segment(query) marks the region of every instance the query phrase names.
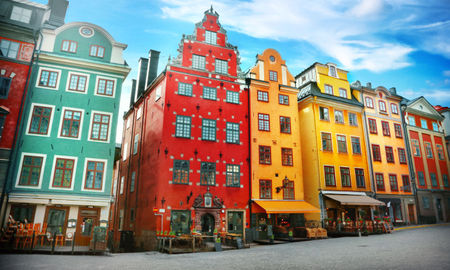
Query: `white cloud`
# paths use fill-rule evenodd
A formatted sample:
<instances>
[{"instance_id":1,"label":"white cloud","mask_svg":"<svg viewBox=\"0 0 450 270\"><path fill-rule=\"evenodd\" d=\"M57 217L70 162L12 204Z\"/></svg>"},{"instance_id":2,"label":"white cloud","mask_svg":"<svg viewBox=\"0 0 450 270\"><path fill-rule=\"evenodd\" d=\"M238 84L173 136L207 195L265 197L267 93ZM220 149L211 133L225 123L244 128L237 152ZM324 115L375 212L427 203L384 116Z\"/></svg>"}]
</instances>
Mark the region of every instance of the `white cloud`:
<instances>
[{"instance_id":1,"label":"white cloud","mask_svg":"<svg viewBox=\"0 0 450 270\"><path fill-rule=\"evenodd\" d=\"M407 98L412 99L421 96L423 96L433 105L447 104L450 103L450 89L423 89L417 90L408 89L401 91L401 95L406 97Z\"/></svg>"},{"instance_id":2,"label":"white cloud","mask_svg":"<svg viewBox=\"0 0 450 270\"><path fill-rule=\"evenodd\" d=\"M449 77L450 77L450 70L444 70L443 73L444 76Z\"/></svg>"}]
</instances>

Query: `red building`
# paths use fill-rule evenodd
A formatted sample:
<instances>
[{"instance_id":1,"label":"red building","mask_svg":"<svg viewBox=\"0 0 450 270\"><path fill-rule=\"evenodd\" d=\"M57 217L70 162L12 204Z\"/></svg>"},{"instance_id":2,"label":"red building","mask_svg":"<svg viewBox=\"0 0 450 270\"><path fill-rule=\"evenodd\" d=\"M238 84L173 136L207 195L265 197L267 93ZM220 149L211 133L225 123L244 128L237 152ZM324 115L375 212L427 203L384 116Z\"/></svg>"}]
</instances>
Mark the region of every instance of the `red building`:
<instances>
[{"instance_id":1,"label":"red building","mask_svg":"<svg viewBox=\"0 0 450 270\"><path fill-rule=\"evenodd\" d=\"M206 234L217 232L230 232L244 235L249 223L248 207L249 191L248 94L240 80L239 55L236 47L228 44L226 32L217 20L219 16L212 8L205 12L203 20L196 24L194 34L183 36L179 46L179 54L177 58L170 60L164 71L156 78L157 52L151 50L149 59L140 58L139 73L132 92L131 108L124 117L124 127L122 147L122 156L120 164L116 215L120 218L115 227L115 241L119 240L120 235L130 235L121 231L133 231L135 245L147 249L154 248L156 231L171 231L177 234L189 234L192 230Z\"/></svg>"}]
</instances>

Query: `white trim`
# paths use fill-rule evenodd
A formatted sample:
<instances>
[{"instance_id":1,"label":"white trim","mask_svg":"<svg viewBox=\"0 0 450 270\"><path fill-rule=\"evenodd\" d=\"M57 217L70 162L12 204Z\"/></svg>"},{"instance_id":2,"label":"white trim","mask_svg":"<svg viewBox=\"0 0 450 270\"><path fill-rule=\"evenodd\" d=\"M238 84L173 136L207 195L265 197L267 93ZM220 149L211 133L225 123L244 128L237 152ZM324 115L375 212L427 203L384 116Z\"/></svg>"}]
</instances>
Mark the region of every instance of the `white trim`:
<instances>
[{"instance_id":1,"label":"white trim","mask_svg":"<svg viewBox=\"0 0 450 270\"><path fill-rule=\"evenodd\" d=\"M29 114L25 133L26 135L44 137L50 137L52 130L53 118L55 110L55 106L54 105L38 103L33 103L32 102L31 107ZM29 133L30 126L33 113L35 105L36 106L48 107L52 108L52 109L49 122L48 130L47 134L39 134Z\"/></svg>"},{"instance_id":2,"label":"white trim","mask_svg":"<svg viewBox=\"0 0 450 270\"><path fill-rule=\"evenodd\" d=\"M91 72L97 74L95 75L100 75L114 77L121 79L124 79L125 77L126 76L122 76L106 73L98 72L96 71ZM64 68L63 66L47 64L41 64L38 66L43 67L51 67L46 69L55 68ZM70 68L71 71L80 72L86 72L86 70L84 69L71 68L73 67ZM52 88L50 88L53 90L56 90ZM42 86L37 86L40 87L42 88ZM67 68L66 66L65 68Z\"/></svg>"},{"instance_id":3,"label":"white trim","mask_svg":"<svg viewBox=\"0 0 450 270\"><path fill-rule=\"evenodd\" d=\"M84 109L75 108L69 107L62 107L61 110L60 124L58 130L57 138L73 140L81 140L82 129L83 125L84 115L85 112ZM81 112L80 125L79 129L78 136L77 138L60 136L62 135L61 134L63 126L63 122L65 111L66 110L80 111Z\"/></svg>"},{"instance_id":4,"label":"white trim","mask_svg":"<svg viewBox=\"0 0 450 270\"><path fill-rule=\"evenodd\" d=\"M51 203L52 205L56 204L67 205L82 205L84 206L89 205L103 207L108 207L110 204L110 198L95 197L91 196L69 195L62 195L53 193L49 194L27 193L15 193L9 193L9 203L24 203L41 204L46 205ZM48 201L51 200L51 202Z\"/></svg>"},{"instance_id":5,"label":"white trim","mask_svg":"<svg viewBox=\"0 0 450 270\"><path fill-rule=\"evenodd\" d=\"M94 89L94 95L97 96L109 98L115 98L116 91L117 87L117 80L118 79L109 77L97 75L96 77ZM100 79L109 80L114 82L113 91L112 96L101 94L97 94L99 82ZM105 86L106 88L106 85Z\"/></svg>"},{"instance_id":6,"label":"white trim","mask_svg":"<svg viewBox=\"0 0 450 270\"><path fill-rule=\"evenodd\" d=\"M19 169L16 178L16 182L15 187L17 188L36 189L41 189L43 178L43 176L45 168L45 164L47 155L45 154L35 153L23 152L21 153L20 164ZM40 173L38 186L27 186L19 185L20 178L23 165L23 160L25 155L40 157L42 157L43 158L41 167L41 171Z\"/></svg>"},{"instance_id":7,"label":"white trim","mask_svg":"<svg viewBox=\"0 0 450 270\"><path fill-rule=\"evenodd\" d=\"M82 73L71 71L69 71L67 75L67 79L66 84L65 91L68 92L80 94L87 94L89 89L89 84L90 74ZM71 77L72 75L85 76L86 76L85 90L83 92L69 89Z\"/></svg>"},{"instance_id":8,"label":"white trim","mask_svg":"<svg viewBox=\"0 0 450 270\"><path fill-rule=\"evenodd\" d=\"M96 111L92 110L90 113L91 115L90 120L90 124L88 136L87 140L92 142L109 143L111 135L112 130L113 114L114 113L100 111ZM99 140L95 140L91 139L91 134L93 126L93 118L95 113L110 115L110 121L108 127L108 136L106 141ZM100 133L100 130L99 131Z\"/></svg>"},{"instance_id":9,"label":"white trim","mask_svg":"<svg viewBox=\"0 0 450 270\"><path fill-rule=\"evenodd\" d=\"M328 191L322 190L321 193L326 195L327 194L334 194L347 195L362 196L366 196L368 195L364 192L359 192L343 191Z\"/></svg>"},{"instance_id":10,"label":"white trim","mask_svg":"<svg viewBox=\"0 0 450 270\"><path fill-rule=\"evenodd\" d=\"M347 135L345 134L335 133L336 141L336 147L337 153L349 154L348 147L347 139ZM338 136L343 136L345 139L346 152L341 152L339 151Z\"/></svg>"},{"instance_id":11,"label":"white trim","mask_svg":"<svg viewBox=\"0 0 450 270\"><path fill-rule=\"evenodd\" d=\"M333 134L332 132L320 131L320 136L321 134L320 139L321 151L324 152L333 152L333 140L332 138ZM325 134L323 133L330 134L331 148L331 150L324 150L323 148L322 137L323 139L322 134Z\"/></svg>"},{"instance_id":12,"label":"white trim","mask_svg":"<svg viewBox=\"0 0 450 270\"><path fill-rule=\"evenodd\" d=\"M87 38L92 38L90 37L94 36L95 32L93 28L88 26L81 26L79 29L79 34L84 37ZM82 33L82 29L84 28L88 28L87 29L91 30L92 33L89 35L85 35L87 34Z\"/></svg>"},{"instance_id":13,"label":"white trim","mask_svg":"<svg viewBox=\"0 0 450 270\"><path fill-rule=\"evenodd\" d=\"M61 69L57 69L49 68L43 66L39 66L38 74L37 79L35 85L36 88L41 88L56 91L58 91L62 75L62 71ZM55 88L44 86L39 85L42 70L46 70L56 72L58 73L56 84ZM60 68L62 67L57 67Z\"/></svg>"},{"instance_id":14,"label":"white trim","mask_svg":"<svg viewBox=\"0 0 450 270\"><path fill-rule=\"evenodd\" d=\"M83 179L81 189L82 191L93 192L104 192L106 184L106 175L108 170L107 169L107 159L102 159L92 158L86 157L85 159L83 173ZM86 180L86 176L88 161L104 162L104 168L102 182L102 189L100 190L90 189L86 189L85 186Z\"/></svg>"},{"instance_id":15,"label":"white trim","mask_svg":"<svg viewBox=\"0 0 450 270\"><path fill-rule=\"evenodd\" d=\"M54 190L72 190L74 189L74 185L77 167L78 157L73 156L55 155L54 154L53 161L51 175L51 177L49 183L49 189ZM53 187L54 176L56 167L56 162L57 158L70 159L74 160L73 168L73 172L71 181L71 185L69 188L57 187Z\"/></svg>"}]
</instances>

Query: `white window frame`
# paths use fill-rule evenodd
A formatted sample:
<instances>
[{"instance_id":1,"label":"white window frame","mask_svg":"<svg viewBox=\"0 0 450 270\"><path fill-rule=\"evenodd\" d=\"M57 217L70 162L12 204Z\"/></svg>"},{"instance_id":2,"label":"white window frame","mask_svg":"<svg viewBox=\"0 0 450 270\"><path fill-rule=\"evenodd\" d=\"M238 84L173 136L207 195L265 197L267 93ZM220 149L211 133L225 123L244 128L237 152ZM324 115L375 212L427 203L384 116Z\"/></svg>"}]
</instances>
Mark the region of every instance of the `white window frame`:
<instances>
[{"instance_id":1,"label":"white window frame","mask_svg":"<svg viewBox=\"0 0 450 270\"><path fill-rule=\"evenodd\" d=\"M140 119L142 115L142 106L139 106L139 107L136 114L136 120Z\"/></svg>"},{"instance_id":2,"label":"white window frame","mask_svg":"<svg viewBox=\"0 0 450 270\"><path fill-rule=\"evenodd\" d=\"M126 160L128 157L128 143L125 143L124 146L122 156L122 160L125 161L126 161Z\"/></svg>"},{"instance_id":3,"label":"white window frame","mask_svg":"<svg viewBox=\"0 0 450 270\"><path fill-rule=\"evenodd\" d=\"M107 175L108 169L107 170L108 162L107 164L108 160L106 159L102 159L86 157L84 162L84 166L82 180L83 178L81 189L82 191L99 193L100 192L104 192L106 184ZM102 162L104 162L104 169L102 183L102 188L101 190L89 189L85 189L86 177L87 168L88 164L89 161Z\"/></svg>"},{"instance_id":4,"label":"white window frame","mask_svg":"<svg viewBox=\"0 0 450 270\"><path fill-rule=\"evenodd\" d=\"M51 177L49 183L49 189L56 190L73 190L74 188L74 184L76 177L76 173L77 167L78 157L74 156L54 155L53 160L51 175ZM73 171L72 177L71 184L70 188L57 187L53 187L53 183L55 175L56 167L56 161L58 158L67 159L72 159L74 160Z\"/></svg>"},{"instance_id":5,"label":"white window frame","mask_svg":"<svg viewBox=\"0 0 450 270\"><path fill-rule=\"evenodd\" d=\"M324 84L324 93L331 95L334 95L334 91L333 86L328 84ZM331 88L331 92L327 91L327 87L328 86L330 90Z\"/></svg>"},{"instance_id":6,"label":"white window frame","mask_svg":"<svg viewBox=\"0 0 450 270\"><path fill-rule=\"evenodd\" d=\"M117 87L117 79L115 78L108 77L102 76L98 76L97 74L95 83L94 94L95 96L99 96L109 98L115 98L116 91ZM106 80L113 81L114 85L113 88L113 92L111 96L103 94L99 94L97 93L100 79Z\"/></svg>"},{"instance_id":7,"label":"white window frame","mask_svg":"<svg viewBox=\"0 0 450 270\"><path fill-rule=\"evenodd\" d=\"M0 46L2 43L4 44L8 42L9 43L6 55L2 56L4 57L13 59L17 59L20 51L21 44L22 43L7 39L0 39ZM16 49L14 57L12 57L11 52L14 52L14 50L11 50L11 45L15 44L13 45L17 44L17 51Z\"/></svg>"},{"instance_id":8,"label":"white window frame","mask_svg":"<svg viewBox=\"0 0 450 270\"><path fill-rule=\"evenodd\" d=\"M428 129L428 124L426 119L420 119L420 127L424 129Z\"/></svg>"},{"instance_id":9,"label":"white window frame","mask_svg":"<svg viewBox=\"0 0 450 270\"><path fill-rule=\"evenodd\" d=\"M123 194L124 188L124 176L121 176L120 181L119 193L120 195Z\"/></svg>"},{"instance_id":10,"label":"white window frame","mask_svg":"<svg viewBox=\"0 0 450 270\"><path fill-rule=\"evenodd\" d=\"M62 107L61 110L60 125L59 125L57 137L62 139L77 140L81 140L81 136L82 132L84 117L85 112L84 109L69 107ZM78 136L78 138L68 137L61 136L61 134L63 127L63 122L65 111L66 110L80 111L81 112L80 125Z\"/></svg>"},{"instance_id":11,"label":"white window frame","mask_svg":"<svg viewBox=\"0 0 450 270\"><path fill-rule=\"evenodd\" d=\"M217 33L212 31L205 30L205 42L209 44L217 45Z\"/></svg>"},{"instance_id":12,"label":"white window frame","mask_svg":"<svg viewBox=\"0 0 450 270\"><path fill-rule=\"evenodd\" d=\"M215 61L215 72L221 74L228 75L228 61L226 60L216 58Z\"/></svg>"},{"instance_id":13,"label":"white window frame","mask_svg":"<svg viewBox=\"0 0 450 270\"><path fill-rule=\"evenodd\" d=\"M205 56L193 54L192 57L192 68L200 70L206 70L206 58ZM200 59L203 59L203 67L198 67L194 66L194 57L200 57L197 59L199 59L199 63L200 65L202 61L200 61Z\"/></svg>"},{"instance_id":14,"label":"white window frame","mask_svg":"<svg viewBox=\"0 0 450 270\"><path fill-rule=\"evenodd\" d=\"M328 75L335 78L339 78L336 65L331 64L327 64L328 68ZM331 70L332 70L333 67L335 74L332 74Z\"/></svg>"},{"instance_id":15,"label":"white window frame","mask_svg":"<svg viewBox=\"0 0 450 270\"><path fill-rule=\"evenodd\" d=\"M11 20L18 21L24 23L29 24L32 16L32 10L17 6L13 6L10 17ZM24 12L29 12L29 14L24 14Z\"/></svg>"},{"instance_id":16,"label":"white window frame","mask_svg":"<svg viewBox=\"0 0 450 270\"><path fill-rule=\"evenodd\" d=\"M46 137L50 137L52 131L53 119L54 119L55 107L54 105L38 103L32 103L30 108L31 108L29 112L28 119L27 123L26 130L25 134L31 136ZM49 107L53 109L52 110L50 117L49 123L48 130L47 134L39 134L29 133L30 123L31 125L32 116L34 109L35 106Z\"/></svg>"},{"instance_id":17,"label":"white window frame","mask_svg":"<svg viewBox=\"0 0 450 270\"><path fill-rule=\"evenodd\" d=\"M58 69L51 68L44 66L40 66L38 72L38 74L35 85L36 88L41 88L57 91L59 90L59 86L60 84L62 71ZM54 88L52 87L43 86L39 85L40 80L41 76L43 70L50 71L58 73L56 82L56 86Z\"/></svg>"},{"instance_id":18,"label":"white window frame","mask_svg":"<svg viewBox=\"0 0 450 270\"><path fill-rule=\"evenodd\" d=\"M91 117L90 118L90 124L88 136L88 141L95 142L104 143L108 143L110 142L111 134L113 129L112 128L113 118L113 114L109 112L99 111L94 111L94 110L90 112ZM93 121L95 112L96 113L109 115L110 117L110 122L108 126L109 130L108 131L108 136L106 141L100 140L95 140L91 139L91 135L93 127Z\"/></svg>"},{"instance_id":19,"label":"white window frame","mask_svg":"<svg viewBox=\"0 0 450 270\"><path fill-rule=\"evenodd\" d=\"M138 132L137 135L136 133L134 137L133 148L133 155L136 155L138 152L139 145L140 135Z\"/></svg>"},{"instance_id":20,"label":"white window frame","mask_svg":"<svg viewBox=\"0 0 450 270\"><path fill-rule=\"evenodd\" d=\"M339 88L339 96L344 98L348 98L347 94L347 90L343 88Z\"/></svg>"},{"instance_id":21,"label":"white window frame","mask_svg":"<svg viewBox=\"0 0 450 270\"><path fill-rule=\"evenodd\" d=\"M89 74L77 72L69 71L67 77L67 79L65 91L80 94L87 94L89 88L89 84L90 76ZM86 78L85 89L83 92L69 89L71 77L72 75L83 76L87 77Z\"/></svg>"},{"instance_id":22,"label":"white window frame","mask_svg":"<svg viewBox=\"0 0 450 270\"><path fill-rule=\"evenodd\" d=\"M46 162L46 159L47 155L45 154L38 153L22 152L21 155L20 161L20 165L17 173L16 180L15 188L34 189L41 189ZM42 157L43 158L42 162L41 171L39 179L39 182L38 186L25 186L19 185L20 178L23 165L23 160L25 155L30 156Z\"/></svg>"}]
</instances>

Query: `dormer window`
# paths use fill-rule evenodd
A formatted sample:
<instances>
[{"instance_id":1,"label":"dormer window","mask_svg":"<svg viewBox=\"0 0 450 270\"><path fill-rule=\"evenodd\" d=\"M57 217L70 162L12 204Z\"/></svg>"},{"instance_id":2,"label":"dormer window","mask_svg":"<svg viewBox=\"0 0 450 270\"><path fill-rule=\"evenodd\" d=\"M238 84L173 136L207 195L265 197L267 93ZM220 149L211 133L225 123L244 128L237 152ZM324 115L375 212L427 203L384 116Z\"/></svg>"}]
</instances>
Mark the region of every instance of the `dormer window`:
<instances>
[{"instance_id":1,"label":"dormer window","mask_svg":"<svg viewBox=\"0 0 450 270\"><path fill-rule=\"evenodd\" d=\"M216 45L217 43L217 34L216 32L208 31L206 29L205 34L205 42L207 43Z\"/></svg>"},{"instance_id":2,"label":"dormer window","mask_svg":"<svg viewBox=\"0 0 450 270\"><path fill-rule=\"evenodd\" d=\"M63 40L61 48L61 51L73 53L76 53L77 49L77 42L69 40Z\"/></svg>"},{"instance_id":3,"label":"dormer window","mask_svg":"<svg viewBox=\"0 0 450 270\"><path fill-rule=\"evenodd\" d=\"M336 68L334 65L328 65L329 67L329 74L327 75L334 77L338 78L337 77L337 73Z\"/></svg>"},{"instance_id":4,"label":"dormer window","mask_svg":"<svg viewBox=\"0 0 450 270\"><path fill-rule=\"evenodd\" d=\"M23 8L16 6L14 6L12 10L12 11L10 19L13 20L28 24L29 23L31 18L32 10Z\"/></svg>"},{"instance_id":5,"label":"dormer window","mask_svg":"<svg viewBox=\"0 0 450 270\"><path fill-rule=\"evenodd\" d=\"M104 57L104 53L105 51L104 47L97 45L91 45L90 50L90 54L88 55L92 56L102 58Z\"/></svg>"}]
</instances>

